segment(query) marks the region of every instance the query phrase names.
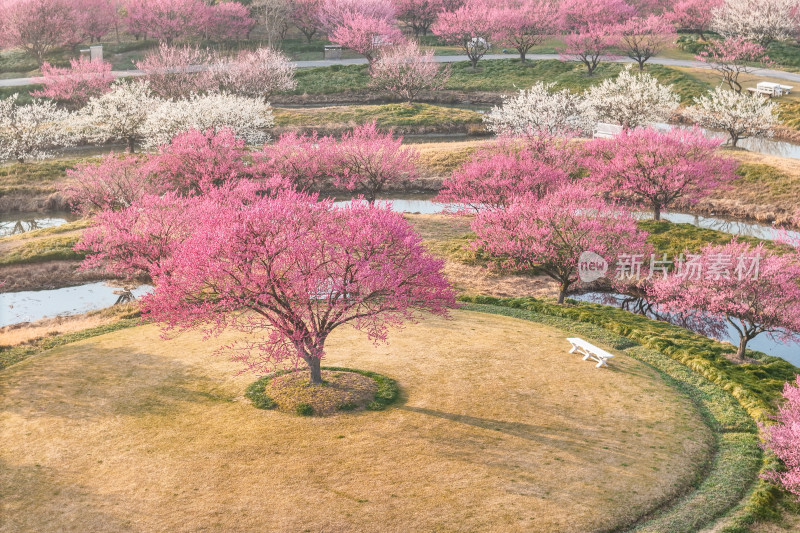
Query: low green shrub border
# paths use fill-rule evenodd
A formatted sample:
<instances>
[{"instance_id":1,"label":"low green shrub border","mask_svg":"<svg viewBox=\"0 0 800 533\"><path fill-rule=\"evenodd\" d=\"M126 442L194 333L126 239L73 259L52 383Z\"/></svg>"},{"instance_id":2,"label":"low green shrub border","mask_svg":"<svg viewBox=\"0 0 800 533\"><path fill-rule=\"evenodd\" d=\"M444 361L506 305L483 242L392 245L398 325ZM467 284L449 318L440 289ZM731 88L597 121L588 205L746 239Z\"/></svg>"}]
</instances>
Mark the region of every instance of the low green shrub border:
<instances>
[{"instance_id":1,"label":"low green shrub border","mask_svg":"<svg viewBox=\"0 0 800 533\"><path fill-rule=\"evenodd\" d=\"M0 346L0 371L14 364L46 350L112 332L140 325L142 322L138 310L128 316L114 323L91 328L77 332L36 339L25 344L10 347L6 346Z\"/></svg>"},{"instance_id":2,"label":"low green shrub border","mask_svg":"<svg viewBox=\"0 0 800 533\"><path fill-rule=\"evenodd\" d=\"M372 379L376 382L377 388L373 400L365 406L367 410L378 411L384 409L398 398L399 390L396 381L381 374L364 370L340 367L322 367L321 370L356 373ZM244 394L253 404L257 409L272 409L277 406L274 400L265 393L265 388L268 382L275 377L296 371L296 369L283 369L263 376L248 386ZM306 417L313 413L313 408L305 403L297 406L298 413ZM342 404L337 409L341 411L346 411L354 409L348 404ZM304 405L312 409L310 413L300 413L300 408Z\"/></svg>"},{"instance_id":3,"label":"low green shrub border","mask_svg":"<svg viewBox=\"0 0 800 533\"><path fill-rule=\"evenodd\" d=\"M607 306L574 302L575 306L560 306L531 298L504 299L480 296L460 297L465 309L504 315L539 322L570 331L608 345L655 368L671 382L691 398L715 435L715 456L705 475L690 493L672 502L634 526L631 531L662 532L694 532L718 518L724 517L719 531L726 533L743 533L755 520L775 518L781 493L776 487L758 478L759 473L776 467L778 461L760 450L756 421L765 421L773 409L784 383L800 371L788 362L753 351L747 354L761 361L759 365L733 365L723 355L730 347L680 328Z\"/></svg>"}]
</instances>

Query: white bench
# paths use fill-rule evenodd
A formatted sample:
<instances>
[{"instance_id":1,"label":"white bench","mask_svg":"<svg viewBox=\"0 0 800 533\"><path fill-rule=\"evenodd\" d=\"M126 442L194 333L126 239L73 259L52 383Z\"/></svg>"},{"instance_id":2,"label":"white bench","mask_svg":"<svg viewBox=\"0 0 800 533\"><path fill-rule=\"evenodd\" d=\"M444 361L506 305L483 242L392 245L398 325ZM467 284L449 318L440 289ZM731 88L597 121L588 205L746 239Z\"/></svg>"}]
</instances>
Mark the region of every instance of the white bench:
<instances>
[{"instance_id":1,"label":"white bench","mask_svg":"<svg viewBox=\"0 0 800 533\"><path fill-rule=\"evenodd\" d=\"M594 128L593 135L594 138L613 138L619 134L623 131L623 127L619 125L597 122Z\"/></svg>"},{"instance_id":2,"label":"white bench","mask_svg":"<svg viewBox=\"0 0 800 533\"><path fill-rule=\"evenodd\" d=\"M568 353L578 353L584 355L583 360L590 359L597 362L596 369L607 365L607 360L615 356L614 355L593 345L582 339L578 338L567 338L566 340L571 343L572 348Z\"/></svg>"}]
</instances>

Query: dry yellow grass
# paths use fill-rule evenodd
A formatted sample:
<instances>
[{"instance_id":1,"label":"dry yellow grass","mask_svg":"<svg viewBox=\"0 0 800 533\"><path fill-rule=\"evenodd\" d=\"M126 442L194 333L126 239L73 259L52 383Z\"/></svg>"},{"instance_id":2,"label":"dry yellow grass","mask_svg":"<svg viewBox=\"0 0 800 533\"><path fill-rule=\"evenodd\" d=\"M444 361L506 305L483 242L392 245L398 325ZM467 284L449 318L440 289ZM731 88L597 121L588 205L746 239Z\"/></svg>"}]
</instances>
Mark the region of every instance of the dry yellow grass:
<instances>
[{"instance_id":1,"label":"dry yellow grass","mask_svg":"<svg viewBox=\"0 0 800 533\"><path fill-rule=\"evenodd\" d=\"M454 243L458 246L466 245L466 241L462 242L464 236L470 232L470 216L416 215L406 214L405 218L409 221L431 249L432 253L440 255L445 259L444 273L459 292L470 294L481 294L500 297L520 297L524 296L545 297L556 297L558 293L558 284L546 276L515 275L498 270L488 269L482 266L463 264L442 253L440 247Z\"/></svg>"},{"instance_id":2,"label":"dry yellow grass","mask_svg":"<svg viewBox=\"0 0 800 533\"><path fill-rule=\"evenodd\" d=\"M23 323L0 327L0 345L15 346L38 338L78 332L84 330L118 322L122 318L132 314L137 310L138 302L123 304L74 316L61 316L43 319L30 323Z\"/></svg>"},{"instance_id":3,"label":"dry yellow grass","mask_svg":"<svg viewBox=\"0 0 800 533\"><path fill-rule=\"evenodd\" d=\"M61 347L8 368L0 377L0 531L315 531L604 531L643 513L682 489L708 457L712 437L689 401L663 382L653 370L621 354L605 371L567 352L564 332L508 317L456 311L452 320L425 317L424 322L391 334L389 343L377 347L352 330L342 327L329 338L327 364L369 369L399 380L404 400L388 410L322 418L306 418L254 408L240 396L253 375L236 375L239 366L210 352L233 335L207 341L192 333L164 342L155 326L141 326Z\"/></svg>"}]
</instances>

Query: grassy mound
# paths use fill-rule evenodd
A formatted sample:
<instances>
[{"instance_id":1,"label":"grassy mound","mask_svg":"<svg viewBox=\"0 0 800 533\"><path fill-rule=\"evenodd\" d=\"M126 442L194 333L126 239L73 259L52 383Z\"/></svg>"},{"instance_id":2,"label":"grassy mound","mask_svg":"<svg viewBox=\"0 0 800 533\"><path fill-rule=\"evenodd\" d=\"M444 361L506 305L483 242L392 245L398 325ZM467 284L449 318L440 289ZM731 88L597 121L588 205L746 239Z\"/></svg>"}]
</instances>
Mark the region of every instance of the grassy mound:
<instances>
[{"instance_id":1,"label":"grassy mound","mask_svg":"<svg viewBox=\"0 0 800 533\"><path fill-rule=\"evenodd\" d=\"M259 409L275 409L304 416L316 415L327 416L346 411L381 410L396 400L399 392L395 381L378 373L354 369L335 367L323 367L323 384L315 386L309 383L307 373L302 370L282 370L262 377L247 388L245 395Z\"/></svg>"}]
</instances>

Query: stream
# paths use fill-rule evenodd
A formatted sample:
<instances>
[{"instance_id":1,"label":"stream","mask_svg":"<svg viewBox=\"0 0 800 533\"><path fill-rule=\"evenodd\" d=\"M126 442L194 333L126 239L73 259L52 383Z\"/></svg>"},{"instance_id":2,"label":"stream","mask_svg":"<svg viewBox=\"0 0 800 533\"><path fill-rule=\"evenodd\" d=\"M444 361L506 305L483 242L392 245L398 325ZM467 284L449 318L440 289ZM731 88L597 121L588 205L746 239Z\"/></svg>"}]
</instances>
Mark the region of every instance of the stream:
<instances>
[{"instance_id":1,"label":"stream","mask_svg":"<svg viewBox=\"0 0 800 533\"><path fill-rule=\"evenodd\" d=\"M75 315L112 306L120 296L113 291L119 291L121 287L109 285L103 282L96 282L82 285L49 290L0 293L0 327L23 322L30 322L53 317ZM140 297L148 292L152 287L148 285L141 285L131 291L136 298Z\"/></svg>"},{"instance_id":2,"label":"stream","mask_svg":"<svg viewBox=\"0 0 800 533\"><path fill-rule=\"evenodd\" d=\"M765 334L761 334L748 343L748 348L762 352L769 355L782 358L796 366L800 367L800 342L792 342L784 343ZM586 293L567 296L572 299L617 307L621 307L622 302L626 297L620 293L590 292ZM731 342L735 346L731 349L735 352L735 347L739 341L738 336L734 328L726 323L726 329L722 334L720 340Z\"/></svg>"},{"instance_id":3,"label":"stream","mask_svg":"<svg viewBox=\"0 0 800 533\"><path fill-rule=\"evenodd\" d=\"M662 212L662 219L675 223L686 223L703 228L711 229L735 235L754 237L766 240L774 240L782 235L796 239L800 239L800 231L785 230L769 225L751 222L745 222L730 218L698 215L678 212ZM432 194L414 194L410 195L387 196L376 201L379 203L391 203L393 211L406 213L431 214L440 214L455 206L451 204L442 204L434 202ZM652 218L652 213L648 211L641 211L635 214L638 218L645 219ZM336 204L342 206L350 200L337 199Z\"/></svg>"},{"instance_id":4,"label":"stream","mask_svg":"<svg viewBox=\"0 0 800 533\"><path fill-rule=\"evenodd\" d=\"M72 213L66 212L53 212L45 214L38 212L16 212L14 213L0 214L0 237L15 235L39 229L58 226L78 219L78 217Z\"/></svg>"}]
</instances>

